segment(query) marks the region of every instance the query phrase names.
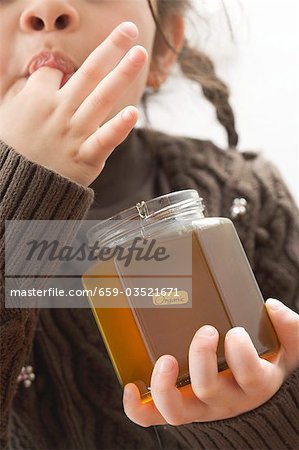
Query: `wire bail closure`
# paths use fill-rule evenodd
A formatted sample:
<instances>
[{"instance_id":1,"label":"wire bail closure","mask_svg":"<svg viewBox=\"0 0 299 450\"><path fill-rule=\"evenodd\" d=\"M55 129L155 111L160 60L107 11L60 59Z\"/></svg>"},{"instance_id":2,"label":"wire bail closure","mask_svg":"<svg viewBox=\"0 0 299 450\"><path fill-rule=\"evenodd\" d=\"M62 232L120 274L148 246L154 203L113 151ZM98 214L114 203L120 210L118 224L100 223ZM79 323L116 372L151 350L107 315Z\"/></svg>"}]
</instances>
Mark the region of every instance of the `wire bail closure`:
<instances>
[{"instance_id":1,"label":"wire bail closure","mask_svg":"<svg viewBox=\"0 0 299 450\"><path fill-rule=\"evenodd\" d=\"M141 218L143 219L148 217L149 215L148 207L147 206L145 201L140 201L142 202L138 202L135 206L137 210L140 217Z\"/></svg>"}]
</instances>

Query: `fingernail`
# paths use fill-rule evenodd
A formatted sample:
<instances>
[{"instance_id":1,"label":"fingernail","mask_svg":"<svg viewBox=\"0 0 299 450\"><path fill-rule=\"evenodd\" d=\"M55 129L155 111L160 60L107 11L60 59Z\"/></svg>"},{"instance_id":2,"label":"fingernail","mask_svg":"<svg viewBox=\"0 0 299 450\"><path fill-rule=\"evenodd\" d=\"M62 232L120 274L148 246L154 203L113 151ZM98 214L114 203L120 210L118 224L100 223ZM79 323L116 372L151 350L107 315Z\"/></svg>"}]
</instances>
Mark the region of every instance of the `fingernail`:
<instances>
[{"instance_id":1,"label":"fingernail","mask_svg":"<svg viewBox=\"0 0 299 450\"><path fill-rule=\"evenodd\" d=\"M123 393L124 399L125 401L126 399L126 401L131 399L132 398L132 394L129 388L125 387L124 390L124 395Z\"/></svg>"},{"instance_id":2,"label":"fingernail","mask_svg":"<svg viewBox=\"0 0 299 450\"><path fill-rule=\"evenodd\" d=\"M230 336L231 334L236 335L243 335L247 332L246 331L243 327L235 327L229 330L229 332Z\"/></svg>"},{"instance_id":3,"label":"fingernail","mask_svg":"<svg viewBox=\"0 0 299 450\"><path fill-rule=\"evenodd\" d=\"M128 108L126 108L121 114L122 119L129 122L133 119L134 113L132 109Z\"/></svg>"},{"instance_id":4,"label":"fingernail","mask_svg":"<svg viewBox=\"0 0 299 450\"><path fill-rule=\"evenodd\" d=\"M120 26L119 28L122 33L131 39L135 39L138 35L138 30L135 24L131 22L123 22Z\"/></svg>"},{"instance_id":5,"label":"fingernail","mask_svg":"<svg viewBox=\"0 0 299 450\"><path fill-rule=\"evenodd\" d=\"M172 371L174 368L174 362L171 358L165 357L159 361L158 368L158 372L162 373L166 373Z\"/></svg>"},{"instance_id":6,"label":"fingernail","mask_svg":"<svg viewBox=\"0 0 299 450\"><path fill-rule=\"evenodd\" d=\"M136 63L139 63L144 62L145 58L144 53L141 49L141 47L134 47L129 51L128 56L130 60Z\"/></svg>"},{"instance_id":7,"label":"fingernail","mask_svg":"<svg viewBox=\"0 0 299 450\"><path fill-rule=\"evenodd\" d=\"M278 300L271 298L269 299L268 299L266 303L268 307L270 307L271 310L276 311L284 308L285 305Z\"/></svg>"},{"instance_id":8,"label":"fingernail","mask_svg":"<svg viewBox=\"0 0 299 450\"><path fill-rule=\"evenodd\" d=\"M216 332L215 328L209 325L205 325L198 330L197 334L203 336L213 336L217 333Z\"/></svg>"}]
</instances>

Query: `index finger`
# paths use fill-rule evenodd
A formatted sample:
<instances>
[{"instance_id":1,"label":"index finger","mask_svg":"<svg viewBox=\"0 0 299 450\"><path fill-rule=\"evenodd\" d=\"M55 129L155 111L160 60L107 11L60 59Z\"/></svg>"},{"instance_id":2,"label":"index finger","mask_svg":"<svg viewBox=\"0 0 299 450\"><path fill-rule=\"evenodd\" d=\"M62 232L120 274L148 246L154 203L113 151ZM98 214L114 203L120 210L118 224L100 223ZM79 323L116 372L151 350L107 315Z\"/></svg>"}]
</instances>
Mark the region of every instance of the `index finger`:
<instances>
[{"instance_id":1,"label":"index finger","mask_svg":"<svg viewBox=\"0 0 299 450\"><path fill-rule=\"evenodd\" d=\"M68 110L75 111L83 101L94 89L103 78L114 68L136 40L138 33L137 26L131 22L123 22L113 30L111 34L88 56L81 66L68 81L59 91L59 96Z\"/></svg>"}]
</instances>

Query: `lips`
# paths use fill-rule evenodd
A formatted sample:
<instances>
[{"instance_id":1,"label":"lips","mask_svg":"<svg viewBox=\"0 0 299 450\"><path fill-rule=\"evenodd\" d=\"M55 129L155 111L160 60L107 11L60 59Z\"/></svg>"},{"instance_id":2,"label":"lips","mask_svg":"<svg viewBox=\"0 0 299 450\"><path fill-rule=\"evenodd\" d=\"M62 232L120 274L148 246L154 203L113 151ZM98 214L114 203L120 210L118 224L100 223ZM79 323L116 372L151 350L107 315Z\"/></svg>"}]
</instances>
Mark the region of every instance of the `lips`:
<instances>
[{"instance_id":1,"label":"lips","mask_svg":"<svg viewBox=\"0 0 299 450\"><path fill-rule=\"evenodd\" d=\"M70 58L63 54L58 52L43 51L33 57L27 66L26 72L29 76L37 70L42 67L49 67L57 69L64 73L64 76L62 80L62 85L66 83L68 80L74 73L78 69L74 63Z\"/></svg>"}]
</instances>

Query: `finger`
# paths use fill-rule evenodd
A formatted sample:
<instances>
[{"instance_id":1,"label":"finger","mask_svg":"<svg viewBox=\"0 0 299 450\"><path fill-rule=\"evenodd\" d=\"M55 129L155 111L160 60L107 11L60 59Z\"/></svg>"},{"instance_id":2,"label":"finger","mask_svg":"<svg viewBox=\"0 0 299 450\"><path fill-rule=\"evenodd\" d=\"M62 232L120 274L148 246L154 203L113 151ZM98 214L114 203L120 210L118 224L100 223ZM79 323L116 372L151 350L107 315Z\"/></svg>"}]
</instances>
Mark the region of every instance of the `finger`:
<instances>
[{"instance_id":1,"label":"finger","mask_svg":"<svg viewBox=\"0 0 299 450\"><path fill-rule=\"evenodd\" d=\"M167 423L160 413L157 409L152 400L145 404L142 404L139 392L137 386L132 383L125 385L123 401L124 410L129 419L141 426L146 427L153 425L158 425Z\"/></svg>"},{"instance_id":2,"label":"finger","mask_svg":"<svg viewBox=\"0 0 299 450\"><path fill-rule=\"evenodd\" d=\"M95 167L103 164L114 149L116 147L126 138L136 123L138 118L138 112L136 107L132 106L128 106L114 117L107 122L87 139L80 148L79 155L80 160Z\"/></svg>"},{"instance_id":3,"label":"finger","mask_svg":"<svg viewBox=\"0 0 299 450\"><path fill-rule=\"evenodd\" d=\"M219 337L217 330L213 327L208 325L200 328L194 336L189 349L189 362L190 376L193 392L199 399L208 404L212 400L214 400L218 392L219 384L217 356L217 348Z\"/></svg>"},{"instance_id":4,"label":"finger","mask_svg":"<svg viewBox=\"0 0 299 450\"><path fill-rule=\"evenodd\" d=\"M140 397L139 391L136 385L131 383L126 385L124 391L123 404L126 415L134 422L145 427L153 425L160 425L168 423L159 411L153 401L143 404ZM185 419L184 423L190 423L194 421L203 421L212 420L215 416L214 412L209 410L206 405L198 400L195 396L190 386L185 386L179 390L182 394L183 400L183 409L186 413ZM179 426L182 423L178 423Z\"/></svg>"},{"instance_id":5,"label":"finger","mask_svg":"<svg viewBox=\"0 0 299 450\"><path fill-rule=\"evenodd\" d=\"M170 355L164 355L158 359L154 367L154 368L151 380L151 392L153 400L158 410L167 422L172 425L179 425L185 422L182 394L176 386L178 374L178 364L175 358Z\"/></svg>"},{"instance_id":6,"label":"finger","mask_svg":"<svg viewBox=\"0 0 299 450\"><path fill-rule=\"evenodd\" d=\"M176 383L178 374L178 364L175 358L169 355L165 355L157 361L152 375L151 384L151 393L155 406L167 423L176 426L195 421L204 421L210 419L209 407L198 399L195 395L190 385L185 386L179 389L176 387Z\"/></svg>"},{"instance_id":7,"label":"finger","mask_svg":"<svg viewBox=\"0 0 299 450\"><path fill-rule=\"evenodd\" d=\"M257 394L258 390L263 391L267 390L267 382L272 364L267 361L260 358L247 332L241 327L235 327L228 331L225 338L225 357L228 365L239 387L247 394Z\"/></svg>"},{"instance_id":8,"label":"finger","mask_svg":"<svg viewBox=\"0 0 299 450\"><path fill-rule=\"evenodd\" d=\"M88 134L103 122L113 107L115 103L123 94L136 78L147 59L147 53L143 47L137 46L130 50L128 54L120 63L105 79L101 81L99 85L88 97L81 105L76 112L71 120L71 124L79 134L84 133Z\"/></svg>"},{"instance_id":9,"label":"finger","mask_svg":"<svg viewBox=\"0 0 299 450\"><path fill-rule=\"evenodd\" d=\"M57 91L61 84L62 79L64 75L61 71L55 68L47 67L48 66L43 66L31 74L27 81L25 88L28 89L32 88L41 90L42 92Z\"/></svg>"},{"instance_id":10,"label":"finger","mask_svg":"<svg viewBox=\"0 0 299 450\"><path fill-rule=\"evenodd\" d=\"M131 22L123 22L116 28L112 32L87 58L81 66L60 90L59 94L67 108L74 112L82 102L94 89L101 80L114 68L136 40L138 36L138 30L135 24Z\"/></svg>"},{"instance_id":11,"label":"finger","mask_svg":"<svg viewBox=\"0 0 299 450\"><path fill-rule=\"evenodd\" d=\"M286 306L281 302L275 299L268 299L266 302L266 306L272 323L284 352L284 357L290 370L296 367L299 363L299 315Z\"/></svg>"}]
</instances>

